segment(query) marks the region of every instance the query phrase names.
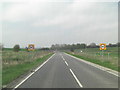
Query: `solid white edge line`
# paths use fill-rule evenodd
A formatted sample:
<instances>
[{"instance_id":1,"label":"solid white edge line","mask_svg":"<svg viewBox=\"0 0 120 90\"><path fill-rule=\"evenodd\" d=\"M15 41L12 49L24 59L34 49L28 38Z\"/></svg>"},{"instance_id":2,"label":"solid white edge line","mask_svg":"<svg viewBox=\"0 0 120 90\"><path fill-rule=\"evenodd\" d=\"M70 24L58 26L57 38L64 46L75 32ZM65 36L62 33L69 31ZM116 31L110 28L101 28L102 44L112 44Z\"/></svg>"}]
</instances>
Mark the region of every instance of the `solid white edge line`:
<instances>
[{"instance_id":1,"label":"solid white edge line","mask_svg":"<svg viewBox=\"0 0 120 90\"><path fill-rule=\"evenodd\" d=\"M82 85L76 76L70 68L70 71L78 84L82 89L83 87Z\"/></svg>"},{"instance_id":2,"label":"solid white edge line","mask_svg":"<svg viewBox=\"0 0 120 90\"><path fill-rule=\"evenodd\" d=\"M26 78L16 86L15 87L13 90L15 90L17 88L23 83L31 76L35 73L34 72L32 73L28 76L26 77L28 78Z\"/></svg>"},{"instance_id":3,"label":"solid white edge line","mask_svg":"<svg viewBox=\"0 0 120 90\"><path fill-rule=\"evenodd\" d=\"M116 74L109 71L106 71L107 72L116 76L119 77L119 75ZM104 70L105 71L105 70Z\"/></svg>"},{"instance_id":4,"label":"solid white edge line","mask_svg":"<svg viewBox=\"0 0 120 90\"><path fill-rule=\"evenodd\" d=\"M68 64L65 60L65 62L68 67Z\"/></svg>"},{"instance_id":5,"label":"solid white edge line","mask_svg":"<svg viewBox=\"0 0 120 90\"><path fill-rule=\"evenodd\" d=\"M69 54L65 53L66 55L70 56L76 59L75 59L83 62L89 65L91 65L91 66L95 67L103 71L110 73L111 74L116 76L119 77L118 73L117 74L114 73L109 71L110 71L114 71L108 68L96 64L91 62L89 62L68 54ZM114 72L116 72L115 70ZM105 68L106 68L106 69ZM108 71L107 70L108 70ZM110 70L110 71L109 70Z\"/></svg>"},{"instance_id":6,"label":"solid white edge line","mask_svg":"<svg viewBox=\"0 0 120 90\"><path fill-rule=\"evenodd\" d=\"M35 71L35 72L33 72L23 80L17 85L15 86L13 90L15 90L17 88L23 83L36 72L37 71L41 68L42 68L42 66L48 62L55 54L53 54L50 58L38 67Z\"/></svg>"}]
</instances>

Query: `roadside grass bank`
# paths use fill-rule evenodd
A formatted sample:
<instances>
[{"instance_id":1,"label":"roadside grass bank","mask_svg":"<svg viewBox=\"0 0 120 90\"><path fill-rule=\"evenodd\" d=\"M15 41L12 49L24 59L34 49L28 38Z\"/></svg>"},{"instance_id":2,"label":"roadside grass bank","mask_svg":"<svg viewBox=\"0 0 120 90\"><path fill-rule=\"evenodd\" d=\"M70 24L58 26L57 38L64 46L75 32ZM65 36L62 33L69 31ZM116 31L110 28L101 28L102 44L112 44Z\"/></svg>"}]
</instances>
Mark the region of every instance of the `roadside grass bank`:
<instances>
[{"instance_id":1,"label":"roadside grass bank","mask_svg":"<svg viewBox=\"0 0 120 90\"><path fill-rule=\"evenodd\" d=\"M23 63L18 64L9 66L10 67L3 67L2 74L2 85L7 85L8 84L22 75L32 69L40 65L41 64L51 56L53 55L53 53L49 53L40 58L36 58L38 59L32 61L28 61Z\"/></svg>"},{"instance_id":2,"label":"roadside grass bank","mask_svg":"<svg viewBox=\"0 0 120 90\"><path fill-rule=\"evenodd\" d=\"M103 57L99 55L95 55L84 52L86 53L83 52L81 53L79 52L80 53L77 52L73 52L67 51L69 52L64 52L66 53L81 59L94 63L105 67L109 68L113 70L118 71L120 72L120 66L118 64L118 56L117 59L115 59L117 58L113 59L113 54L112 57L109 57L109 60L108 57ZM115 56L116 56L116 55L115 54Z\"/></svg>"},{"instance_id":3,"label":"roadside grass bank","mask_svg":"<svg viewBox=\"0 0 120 90\"><path fill-rule=\"evenodd\" d=\"M2 52L0 48L0 90L2 89Z\"/></svg>"},{"instance_id":4,"label":"roadside grass bank","mask_svg":"<svg viewBox=\"0 0 120 90\"><path fill-rule=\"evenodd\" d=\"M2 69L0 69L0 90L1 90L2 86ZM1 67L0 66L0 68L1 68Z\"/></svg>"},{"instance_id":5,"label":"roadside grass bank","mask_svg":"<svg viewBox=\"0 0 120 90\"><path fill-rule=\"evenodd\" d=\"M29 52L25 51L14 52L13 50L3 50L2 53L2 65L3 69L7 67L16 66L14 65L22 64L28 62L32 62L37 59L40 58L41 58L49 53L51 53L51 51L35 51L37 50Z\"/></svg>"}]
</instances>

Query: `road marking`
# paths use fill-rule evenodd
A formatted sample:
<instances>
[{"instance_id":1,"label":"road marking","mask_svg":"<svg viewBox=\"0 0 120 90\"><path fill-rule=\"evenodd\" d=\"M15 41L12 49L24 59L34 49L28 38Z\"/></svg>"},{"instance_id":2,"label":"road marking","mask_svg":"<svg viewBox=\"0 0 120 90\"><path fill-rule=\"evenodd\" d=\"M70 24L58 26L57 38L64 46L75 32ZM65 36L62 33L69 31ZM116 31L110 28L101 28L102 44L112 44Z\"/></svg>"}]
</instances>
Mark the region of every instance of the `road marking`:
<instances>
[{"instance_id":1,"label":"road marking","mask_svg":"<svg viewBox=\"0 0 120 90\"><path fill-rule=\"evenodd\" d=\"M65 61L64 57L61 55L63 60Z\"/></svg>"},{"instance_id":2,"label":"road marking","mask_svg":"<svg viewBox=\"0 0 120 90\"><path fill-rule=\"evenodd\" d=\"M76 81L81 88L84 87L82 85L76 76L71 69L69 69ZM64 60L66 65L68 66L68 64L65 60L63 56L61 55L63 60Z\"/></svg>"},{"instance_id":3,"label":"road marking","mask_svg":"<svg viewBox=\"0 0 120 90\"><path fill-rule=\"evenodd\" d=\"M48 62L55 54L52 55L52 56L41 65L35 70L35 72L39 70L42 66Z\"/></svg>"},{"instance_id":4,"label":"road marking","mask_svg":"<svg viewBox=\"0 0 120 90\"><path fill-rule=\"evenodd\" d=\"M82 85L76 76L70 68L70 71L78 84L82 89L83 87Z\"/></svg>"},{"instance_id":5,"label":"road marking","mask_svg":"<svg viewBox=\"0 0 120 90\"><path fill-rule=\"evenodd\" d=\"M68 64L65 60L65 63L68 67Z\"/></svg>"},{"instance_id":6,"label":"road marking","mask_svg":"<svg viewBox=\"0 0 120 90\"><path fill-rule=\"evenodd\" d=\"M17 85L15 87L13 90L15 90L17 88L29 78L37 71L41 68L44 66L42 65L44 65L55 55L54 53L51 57L42 64L36 69L35 68L35 72L33 72L29 75Z\"/></svg>"},{"instance_id":7,"label":"road marking","mask_svg":"<svg viewBox=\"0 0 120 90\"><path fill-rule=\"evenodd\" d=\"M86 61L79 58L73 56L66 53L65 54L71 57L76 59L77 60L81 61L87 64L97 68L101 70L109 73L118 77L119 77L118 72L108 68L95 64L91 62ZM114 74L114 72L115 72L115 73Z\"/></svg>"},{"instance_id":8,"label":"road marking","mask_svg":"<svg viewBox=\"0 0 120 90\"><path fill-rule=\"evenodd\" d=\"M17 85L15 87L13 90L15 90L17 88L23 83L31 76L35 73L34 72L30 74L30 75Z\"/></svg>"},{"instance_id":9,"label":"road marking","mask_svg":"<svg viewBox=\"0 0 120 90\"><path fill-rule=\"evenodd\" d=\"M106 71L106 72L108 72L108 73L115 75L115 76L120 77L120 76L114 73L111 72L110 71ZM104 70L105 71L105 70Z\"/></svg>"}]
</instances>

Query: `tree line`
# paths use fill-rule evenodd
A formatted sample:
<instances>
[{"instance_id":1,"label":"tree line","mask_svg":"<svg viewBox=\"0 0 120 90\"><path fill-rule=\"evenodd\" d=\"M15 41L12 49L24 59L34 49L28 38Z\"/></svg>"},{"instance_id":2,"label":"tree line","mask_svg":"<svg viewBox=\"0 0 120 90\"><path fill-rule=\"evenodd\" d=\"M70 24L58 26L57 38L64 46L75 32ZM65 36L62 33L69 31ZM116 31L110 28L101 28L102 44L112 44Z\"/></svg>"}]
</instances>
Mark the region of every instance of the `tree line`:
<instances>
[{"instance_id":1,"label":"tree line","mask_svg":"<svg viewBox=\"0 0 120 90\"><path fill-rule=\"evenodd\" d=\"M75 49L79 49L92 48L99 48L99 45L95 44L97 43L92 43L88 45L84 43L80 43L82 44L78 43L76 44L54 44L50 46L52 47L48 48L47 47L43 48L38 48L38 50L69 50L74 51ZM15 45L14 45L12 49L14 50L12 51L19 52L20 50L20 46L21 45L17 44ZM108 47L120 47L120 42L119 42L115 44L110 43L106 46ZM4 50L4 45L0 43L0 50ZM28 51L27 49L26 51Z\"/></svg>"},{"instance_id":2,"label":"tree line","mask_svg":"<svg viewBox=\"0 0 120 90\"><path fill-rule=\"evenodd\" d=\"M79 49L92 48L99 48L99 45L95 44L97 43L92 43L88 45L84 43L80 43L82 44L78 43L76 44L56 44L51 46L51 49L54 50L65 50L69 49L70 50ZM120 42L119 42L115 44L110 43L107 45L105 46L110 47L115 47L119 46L120 48Z\"/></svg>"}]
</instances>

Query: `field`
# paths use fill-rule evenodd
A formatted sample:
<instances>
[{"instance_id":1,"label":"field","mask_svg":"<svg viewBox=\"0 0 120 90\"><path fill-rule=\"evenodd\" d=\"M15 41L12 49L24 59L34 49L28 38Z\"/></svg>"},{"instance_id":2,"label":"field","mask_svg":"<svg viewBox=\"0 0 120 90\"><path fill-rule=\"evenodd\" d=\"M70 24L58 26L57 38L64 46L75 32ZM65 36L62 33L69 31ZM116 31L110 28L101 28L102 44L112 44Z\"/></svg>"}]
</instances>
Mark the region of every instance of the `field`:
<instances>
[{"instance_id":1,"label":"field","mask_svg":"<svg viewBox=\"0 0 120 90\"><path fill-rule=\"evenodd\" d=\"M21 75L25 73L26 72L27 72L33 68L34 68L39 65L50 57L53 53L50 51L38 51L40 50L28 52L24 50L18 51L20 52L15 52L9 49L5 49L4 51L3 49L2 56L2 64L3 68L2 73L2 85L5 85L9 83L17 78Z\"/></svg>"},{"instance_id":2,"label":"field","mask_svg":"<svg viewBox=\"0 0 120 90\"><path fill-rule=\"evenodd\" d=\"M2 85L6 85L10 83L10 82L14 80L25 73L26 72L30 71L32 68L36 67L49 58L53 53L54 52L48 51L39 51L39 50L28 52L24 50L18 51L20 52L15 52L11 49L4 49L2 53L2 69L4 69L0 71L2 71L2 75L0 72L0 76L2 76ZM91 48L81 49L77 49L73 52L68 51L67 53L68 53L79 58L81 58L88 61L104 66L112 69L118 71L118 56L119 58L118 51L119 51L117 47L108 47L110 48L106 48L108 49L104 51L103 52L98 49L100 48Z\"/></svg>"},{"instance_id":3,"label":"field","mask_svg":"<svg viewBox=\"0 0 120 90\"><path fill-rule=\"evenodd\" d=\"M68 52L68 53L73 55L79 58L81 58L97 64L110 68L114 70L118 71L118 56L119 58L118 51L118 47L108 47L107 50L103 51L100 51L99 48L90 48L82 49L78 49L73 52Z\"/></svg>"}]
</instances>

